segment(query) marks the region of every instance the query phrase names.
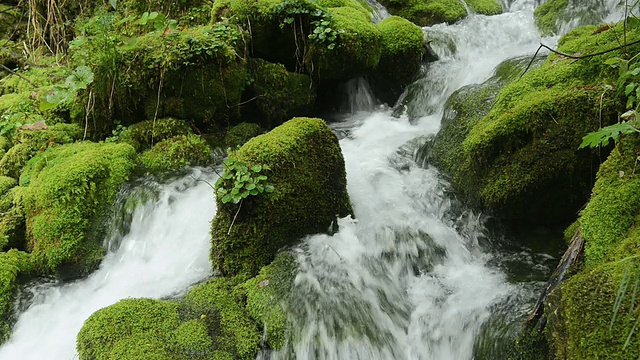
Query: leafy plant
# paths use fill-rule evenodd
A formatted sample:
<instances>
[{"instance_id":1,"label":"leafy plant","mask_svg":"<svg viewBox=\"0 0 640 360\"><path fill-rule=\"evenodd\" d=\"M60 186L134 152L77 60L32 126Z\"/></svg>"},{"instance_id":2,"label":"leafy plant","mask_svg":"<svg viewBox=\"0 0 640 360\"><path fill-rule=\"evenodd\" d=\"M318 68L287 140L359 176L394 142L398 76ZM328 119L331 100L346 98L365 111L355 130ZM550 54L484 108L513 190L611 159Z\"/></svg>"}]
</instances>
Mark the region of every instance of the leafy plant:
<instances>
[{"instance_id":1,"label":"leafy plant","mask_svg":"<svg viewBox=\"0 0 640 360\"><path fill-rule=\"evenodd\" d=\"M224 163L225 170L223 174L217 181L215 185L216 196L220 197L223 204L229 203L238 204L244 199L250 196L256 196L265 192L269 193L274 191L274 186L266 182L268 178L263 172L271 169L268 165L254 165L250 167L243 162L230 155Z\"/></svg>"},{"instance_id":2,"label":"leafy plant","mask_svg":"<svg viewBox=\"0 0 640 360\"><path fill-rule=\"evenodd\" d=\"M40 101L40 110L45 111L53 108L61 104L67 103L74 99L78 91L82 89L86 89L93 81L94 75L91 69L87 66L78 66L71 75L67 77L64 83L60 85L54 85L51 91Z\"/></svg>"},{"instance_id":3,"label":"leafy plant","mask_svg":"<svg viewBox=\"0 0 640 360\"><path fill-rule=\"evenodd\" d=\"M127 130L127 127L122 125L120 121L118 120L114 120L113 122L115 126L115 127L112 131L112 136L106 138L105 141L107 143L112 143L117 142L122 134L123 133Z\"/></svg>"}]
</instances>

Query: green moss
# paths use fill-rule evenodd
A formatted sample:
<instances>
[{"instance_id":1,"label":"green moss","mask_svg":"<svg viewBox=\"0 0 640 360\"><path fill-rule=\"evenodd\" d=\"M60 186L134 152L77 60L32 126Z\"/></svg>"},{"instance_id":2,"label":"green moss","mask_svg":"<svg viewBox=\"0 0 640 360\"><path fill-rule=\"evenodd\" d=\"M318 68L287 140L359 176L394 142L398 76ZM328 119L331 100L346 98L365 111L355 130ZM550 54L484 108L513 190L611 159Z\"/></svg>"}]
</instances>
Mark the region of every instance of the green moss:
<instances>
[{"instance_id":1,"label":"green moss","mask_svg":"<svg viewBox=\"0 0 640 360\"><path fill-rule=\"evenodd\" d=\"M224 204L217 198L218 212L212 223L212 241L211 258L214 267L226 274L240 274L255 275L261 267L271 262L279 249L297 241L305 235L325 232L337 216L344 217L352 212L346 188L346 177L342 155L336 137L321 119L294 118L266 134L253 138L235 153L236 158L248 164L266 164L272 168L266 173L269 183L273 184L275 191L244 199L240 212L234 204Z\"/></svg>"},{"instance_id":2,"label":"green moss","mask_svg":"<svg viewBox=\"0 0 640 360\"><path fill-rule=\"evenodd\" d=\"M392 16L380 22L377 26L382 36L382 54L375 75L375 87L380 98L389 104L393 104L401 94L405 86L409 84L414 78L419 70L424 50L424 35L421 28L405 19L396 16Z\"/></svg>"},{"instance_id":3,"label":"green moss","mask_svg":"<svg viewBox=\"0 0 640 360\"><path fill-rule=\"evenodd\" d=\"M280 253L271 264L262 268L259 275L239 285L234 291L242 293L246 298L246 309L248 313L258 326L266 329L266 338L269 348L276 349L281 349L286 341L287 332L287 301L293 282L297 273L297 263L290 253Z\"/></svg>"},{"instance_id":4,"label":"green moss","mask_svg":"<svg viewBox=\"0 0 640 360\"><path fill-rule=\"evenodd\" d=\"M382 52L382 36L380 30L367 18L359 11L350 7L330 8L334 18L335 30L340 31L335 48L331 51L323 45L315 47L312 51L311 60L317 68L317 76L324 81L340 79L345 80L364 74L376 68L380 60Z\"/></svg>"},{"instance_id":5,"label":"green moss","mask_svg":"<svg viewBox=\"0 0 640 360\"><path fill-rule=\"evenodd\" d=\"M252 81L251 89L253 93L251 98L256 98L252 105L256 106L258 114L255 118L260 119L260 123L268 129L276 126L296 115L306 112L312 107L315 99L315 91L310 77L303 74L288 72L283 64L275 64L259 59L249 59L249 71Z\"/></svg>"},{"instance_id":6,"label":"green moss","mask_svg":"<svg viewBox=\"0 0 640 360\"><path fill-rule=\"evenodd\" d=\"M213 341L209 335L205 322L199 319L195 319L183 323L173 332L173 337L178 349L182 349L180 356L181 355L189 359L193 359L212 358L214 350L214 345Z\"/></svg>"},{"instance_id":7,"label":"green moss","mask_svg":"<svg viewBox=\"0 0 640 360\"><path fill-rule=\"evenodd\" d=\"M638 140L630 138L625 138L610 155L600 168L590 201L582 212L580 220L583 238L585 239L585 251L587 258L587 265L592 266L601 263L610 253L613 246L625 239L630 228L637 223L637 217L640 213L640 179L634 172Z\"/></svg>"},{"instance_id":8,"label":"green moss","mask_svg":"<svg viewBox=\"0 0 640 360\"><path fill-rule=\"evenodd\" d=\"M629 318L629 309L631 302L631 295L627 296L622 303L615 323L611 331L609 327L613 314L614 302L627 265L626 260L602 265L574 276L554 291L545 304L545 314L555 314L550 320L552 326L548 328L547 335L556 358L569 359L630 359L637 358L640 354L640 340L634 335L625 351L623 346L634 323L636 314ZM637 266L631 271L638 271Z\"/></svg>"},{"instance_id":9,"label":"green moss","mask_svg":"<svg viewBox=\"0 0 640 360\"><path fill-rule=\"evenodd\" d=\"M24 249L25 245L24 241L25 235L25 215L20 194L20 188L15 187L6 190L4 194L0 194L0 251L12 248ZM11 178L3 178L6 179L13 179Z\"/></svg>"},{"instance_id":10,"label":"green moss","mask_svg":"<svg viewBox=\"0 0 640 360\"><path fill-rule=\"evenodd\" d=\"M202 320L205 325L210 336L214 339L215 349L230 354L236 359L244 359L251 360L255 359L262 335L258 328L238 303L232 293L232 287L237 284L234 280L222 278L215 278L190 290L182 301L183 307L182 311L187 318L197 318Z\"/></svg>"},{"instance_id":11,"label":"green moss","mask_svg":"<svg viewBox=\"0 0 640 360\"><path fill-rule=\"evenodd\" d=\"M228 129L226 134L224 138L224 143L226 147L234 149L246 143L250 139L263 133L263 129L258 124L250 123L243 123L245 122L239 124Z\"/></svg>"},{"instance_id":12,"label":"green moss","mask_svg":"<svg viewBox=\"0 0 640 360\"><path fill-rule=\"evenodd\" d=\"M203 139L199 136L193 135L183 135L177 136L161 141L140 155L138 160L145 172L154 173L162 173L179 170L187 166L207 165L211 160L211 149Z\"/></svg>"},{"instance_id":13,"label":"green moss","mask_svg":"<svg viewBox=\"0 0 640 360\"><path fill-rule=\"evenodd\" d=\"M104 253L101 243L104 229L100 221L133 168L135 152L131 146L123 144L100 144L85 142L53 147L33 158L24 169L19 182L25 188L22 193L25 212L27 217L27 245L39 270L47 272L57 271L64 275L72 276L88 271L99 262Z\"/></svg>"},{"instance_id":14,"label":"green moss","mask_svg":"<svg viewBox=\"0 0 640 360\"><path fill-rule=\"evenodd\" d=\"M434 24L444 22L449 23L453 23L467 16L467 12L463 4L456 0L384 0L380 2L388 9L391 14L400 16L409 20L420 26L430 26Z\"/></svg>"},{"instance_id":15,"label":"green moss","mask_svg":"<svg viewBox=\"0 0 640 360\"><path fill-rule=\"evenodd\" d=\"M171 336L180 325L180 317L178 311L178 303L148 299L124 299L115 304L100 310L91 315L85 322L77 336L77 350L81 360L105 360L109 359L134 360L152 359L165 360L172 359Z\"/></svg>"},{"instance_id":16,"label":"green moss","mask_svg":"<svg viewBox=\"0 0 640 360\"><path fill-rule=\"evenodd\" d=\"M474 13L485 15L496 15L502 13L503 9L501 3L495 0L466 0L465 2Z\"/></svg>"},{"instance_id":17,"label":"green moss","mask_svg":"<svg viewBox=\"0 0 640 360\"><path fill-rule=\"evenodd\" d=\"M82 130L77 125L63 124L57 124L44 130L18 130L15 136L15 145L10 149L7 152L0 161L0 175L18 178L22 169L31 158L51 145L71 143L82 137Z\"/></svg>"},{"instance_id":18,"label":"green moss","mask_svg":"<svg viewBox=\"0 0 640 360\"><path fill-rule=\"evenodd\" d=\"M535 9L534 14L538 28L542 34L547 35L557 32L558 21L561 14L565 9L570 1L568 0L549 0Z\"/></svg>"},{"instance_id":19,"label":"green moss","mask_svg":"<svg viewBox=\"0 0 640 360\"><path fill-rule=\"evenodd\" d=\"M188 124L183 121L171 118L167 118L154 121L150 120L139 122L128 127L119 137L118 141L121 143L126 143L134 147L138 151L149 150L154 144L175 136L184 135L188 135L192 133Z\"/></svg>"},{"instance_id":20,"label":"green moss","mask_svg":"<svg viewBox=\"0 0 640 360\"><path fill-rule=\"evenodd\" d=\"M461 127L467 134L458 134L464 137L461 146L462 153L451 159L457 162L444 165L454 173L453 185L463 196L507 219L538 223L567 222L584 203L592 185L592 156L590 152L577 150L583 136L599 127L616 121L618 113L625 106L610 87L602 84L615 81L618 73L604 62L608 58L622 55L616 51L603 56L584 59L578 62L551 55L540 68L531 70L520 79L502 88L489 113L478 120ZM612 30L594 33L593 27L582 28L570 33L560 41L560 51L571 53L594 53L617 46L617 36L620 24ZM638 28L628 29L629 35L638 33Z\"/></svg>"},{"instance_id":21,"label":"green moss","mask_svg":"<svg viewBox=\"0 0 640 360\"><path fill-rule=\"evenodd\" d=\"M11 250L7 252L0 252L0 344L8 339L13 321L13 317L14 301L20 278L25 276L29 276L32 271L29 254L15 250Z\"/></svg>"}]
</instances>

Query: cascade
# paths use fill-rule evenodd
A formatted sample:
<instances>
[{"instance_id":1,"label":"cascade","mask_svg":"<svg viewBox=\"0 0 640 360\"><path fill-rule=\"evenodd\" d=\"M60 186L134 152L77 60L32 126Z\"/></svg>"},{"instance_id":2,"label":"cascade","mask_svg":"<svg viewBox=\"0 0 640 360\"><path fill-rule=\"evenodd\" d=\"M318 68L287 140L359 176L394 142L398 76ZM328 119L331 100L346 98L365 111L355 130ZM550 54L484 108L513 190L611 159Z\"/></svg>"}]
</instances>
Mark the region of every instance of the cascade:
<instances>
[{"instance_id":1,"label":"cascade","mask_svg":"<svg viewBox=\"0 0 640 360\"><path fill-rule=\"evenodd\" d=\"M485 229L482 216L463 209L447 196L447 184L433 167L419 168L412 158L426 135L437 133L446 99L459 87L488 80L497 65L509 58L533 54L541 41L532 16L536 0L504 1L506 13L490 17L473 14L453 25L442 24L424 29L440 59L426 67L395 110L376 106L364 79L354 80L349 91L351 113L331 126L339 133L347 170L349 192L356 216L340 220L337 234L309 236L294 250L300 266L292 291L291 336L285 349L264 356L279 359L472 359L484 328L498 310L507 307L522 315L537 295L536 286L511 282L491 251L493 239ZM214 181L215 174L197 169L185 177L166 184L150 183L140 185L156 194L133 210L129 232L123 237L113 236L109 253L98 270L89 277L74 282L34 284L25 290L26 308L22 309L11 337L0 349L0 359L74 359L75 337L85 319L95 311L127 297L165 298L178 295L191 285L211 275L209 260L209 223L216 210L210 186L193 178ZM377 20L389 15L378 3Z\"/></svg>"}]
</instances>

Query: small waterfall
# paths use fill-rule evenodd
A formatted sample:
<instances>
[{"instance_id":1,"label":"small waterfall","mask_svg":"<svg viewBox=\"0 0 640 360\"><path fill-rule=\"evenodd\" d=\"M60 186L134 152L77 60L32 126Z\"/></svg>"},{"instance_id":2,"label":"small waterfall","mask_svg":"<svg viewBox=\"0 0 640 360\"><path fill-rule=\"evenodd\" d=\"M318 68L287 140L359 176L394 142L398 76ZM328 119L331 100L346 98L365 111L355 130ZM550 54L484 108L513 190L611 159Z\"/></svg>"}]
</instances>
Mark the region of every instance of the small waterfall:
<instances>
[{"instance_id":1,"label":"small waterfall","mask_svg":"<svg viewBox=\"0 0 640 360\"><path fill-rule=\"evenodd\" d=\"M358 77L347 82L345 86L347 97L348 110L350 114L354 114L365 111L372 111L375 107L377 103L369 84L364 78Z\"/></svg>"},{"instance_id":2,"label":"small waterfall","mask_svg":"<svg viewBox=\"0 0 640 360\"><path fill-rule=\"evenodd\" d=\"M128 297L143 297L160 298L177 295L191 285L211 275L211 267L209 261L209 224L215 213L215 203L212 191L208 184L195 180L201 179L211 182L215 181L215 175L201 170L193 170L191 174L167 184L149 182L133 190L133 195L127 198L136 200L125 204L121 217L130 217L129 232L122 239L116 235L110 239L115 250L109 253L98 270L87 278L66 284L50 283L37 285L27 290L32 294L29 307L20 315L10 338L0 349L0 359L44 360L70 360L76 358L75 338L83 323L93 312ZM119 222L115 222L114 235L119 233ZM150 196L139 196L143 192Z\"/></svg>"},{"instance_id":3,"label":"small waterfall","mask_svg":"<svg viewBox=\"0 0 640 360\"><path fill-rule=\"evenodd\" d=\"M563 13L559 16L558 23L558 33L561 35L565 34L575 27L585 25L595 25L601 23L617 22L622 20L625 15L625 2L620 0L569 0L568 4ZM638 9L638 4L630 1L628 10Z\"/></svg>"},{"instance_id":4,"label":"small waterfall","mask_svg":"<svg viewBox=\"0 0 640 360\"><path fill-rule=\"evenodd\" d=\"M366 1L373 10L372 17L372 21L376 24L380 23L380 22L386 18L391 16L385 7L377 1L375 0L368 0Z\"/></svg>"}]
</instances>

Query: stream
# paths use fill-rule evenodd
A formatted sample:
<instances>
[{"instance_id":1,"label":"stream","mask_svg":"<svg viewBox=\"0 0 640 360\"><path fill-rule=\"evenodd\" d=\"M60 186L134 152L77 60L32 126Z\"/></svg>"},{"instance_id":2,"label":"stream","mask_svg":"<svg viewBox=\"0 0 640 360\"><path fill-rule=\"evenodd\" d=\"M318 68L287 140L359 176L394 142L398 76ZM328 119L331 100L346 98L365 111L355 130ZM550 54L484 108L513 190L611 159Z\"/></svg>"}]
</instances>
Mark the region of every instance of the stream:
<instances>
[{"instance_id":1,"label":"stream","mask_svg":"<svg viewBox=\"0 0 640 360\"><path fill-rule=\"evenodd\" d=\"M500 359L557 261L558 252L527 246L528 240L518 241L487 229L485 216L466 209L451 196L446 182L434 167L418 165L414 156L428 135L437 133L447 98L460 87L482 82L491 77L496 66L507 59L534 54L541 40L532 15L536 0L504 0L505 14L490 17L474 14L453 25L440 24L423 30L441 60L425 66L419 78L411 87L413 95L400 99L400 107L392 108L376 103L364 79L353 80L346 95L350 106L330 124L339 137L346 164L348 187L356 217L341 219L337 234L308 236L294 251L300 266L291 295L290 336L285 349L259 357L277 359L431 359L435 360ZM18 319L11 337L0 349L0 360L76 359L75 337L85 319L97 310L128 297L165 298L175 296L212 274L209 259L209 225L215 213L215 203L210 185L198 179L215 182L215 172L196 168L189 175L163 184L148 180L129 190L118 216L123 217L129 232L121 236L117 230L104 242L111 250L97 271L88 277L71 283L43 281L29 285L20 295ZM602 19L617 20L621 17L610 1L602 1ZM529 243L559 241L556 235L542 233ZM553 47L558 38L547 38L544 43Z\"/></svg>"}]
</instances>

